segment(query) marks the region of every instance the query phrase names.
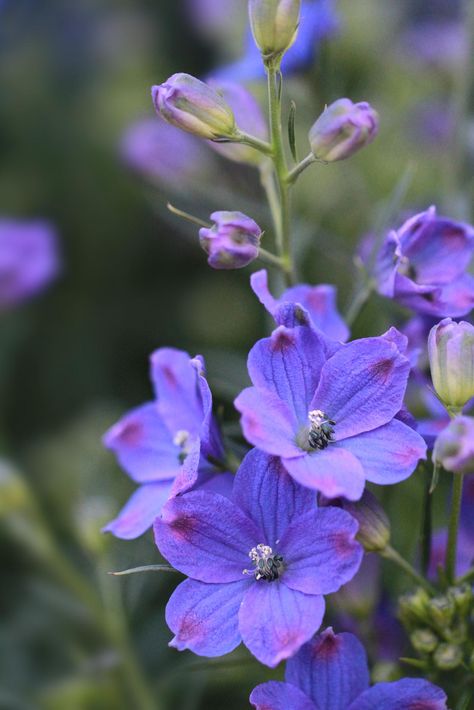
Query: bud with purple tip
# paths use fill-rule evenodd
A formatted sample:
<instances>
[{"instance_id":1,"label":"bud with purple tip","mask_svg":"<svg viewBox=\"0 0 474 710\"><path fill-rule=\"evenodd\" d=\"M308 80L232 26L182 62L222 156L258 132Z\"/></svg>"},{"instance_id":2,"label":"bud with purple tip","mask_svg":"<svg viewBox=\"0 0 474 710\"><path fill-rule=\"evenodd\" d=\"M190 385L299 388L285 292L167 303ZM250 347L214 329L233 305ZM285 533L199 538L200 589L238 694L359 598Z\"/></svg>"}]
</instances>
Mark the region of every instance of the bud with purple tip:
<instances>
[{"instance_id":1,"label":"bud with purple tip","mask_svg":"<svg viewBox=\"0 0 474 710\"><path fill-rule=\"evenodd\" d=\"M460 474L474 474L474 418L466 416L460 416L452 420L436 439L433 457L438 462L448 471Z\"/></svg>"},{"instance_id":2,"label":"bud with purple tip","mask_svg":"<svg viewBox=\"0 0 474 710\"><path fill-rule=\"evenodd\" d=\"M165 121L197 136L212 140L230 140L237 135L237 131L234 114L231 108L217 91L205 83L190 75L183 73L173 74L164 84L152 87L152 98L156 110Z\"/></svg>"},{"instance_id":3,"label":"bud with purple tip","mask_svg":"<svg viewBox=\"0 0 474 710\"><path fill-rule=\"evenodd\" d=\"M314 124L309 133L309 138L313 155L318 159L327 162L333 162L348 158L363 147L373 141L378 132L379 120L377 112L366 101L354 104L350 99L342 98L329 105Z\"/></svg>"},{"instance_id":4,"label":"bud with purple tip","mask_svg":"<svg viewBox=\"0 0 474 710\"><path fill-rule=\"evenodd\" d=\"M442 402L451 410L460 410L474 395L474 326L464 321L457 323L450 318L446 318L431 329L428 340L428 346L432 379L435 390Z\"/></svg>"},{"instance_id":5,"label":"bud with purple tip","mask_svg":"<svg viewBox=\"0 0 474 710\"><path fill-rule=\"evenodd\" d=\"M260 240L262 233L261 229L252 219L240 212L217 211L211 215L214 225L209 228L202 228L199 233L201 245L208 255L208 264L215 269L234 269L244 267L258 257Z\"/></svg>"},{"instance_id":6,"label":"bud with purple tip","mask_svg":"<svg viewBox=\"0 0 474 710\"><path fill-rule=\"evenodd\" d=\"M301 0L249 0L249 15L251 27L255 42L264 57L269 58L281 55L292 45L296 37L299 22L301 6Z\"/></svg>"}]
</instances>

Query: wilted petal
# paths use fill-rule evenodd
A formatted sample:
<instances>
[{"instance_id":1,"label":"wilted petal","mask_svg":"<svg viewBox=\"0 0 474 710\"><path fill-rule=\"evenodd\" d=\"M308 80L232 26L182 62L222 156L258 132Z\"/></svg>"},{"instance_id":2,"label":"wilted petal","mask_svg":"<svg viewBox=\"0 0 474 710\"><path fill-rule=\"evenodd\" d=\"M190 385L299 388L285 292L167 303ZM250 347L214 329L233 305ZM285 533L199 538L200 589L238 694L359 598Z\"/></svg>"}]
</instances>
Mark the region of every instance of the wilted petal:
<instances>
[{"instance_id":1,"label":"wilted petal","mask_svg":"<svg viewBox=\"0 0 474 710\"><path fill-rule=\"evenodd\" d=\"M318 710L346 710L352 701L369 687L369 674L366 653L361 643L353 634L347 633L335 634L330 627L303 647L296 656L290 659L287 664L285 677L287 682L298 687L315 702ZM381 705L379 710L386 707Z\"/></svg>"},{"instance_id":2,"label":"wilted petal","mask_svg":"<svg viewBox=\"0 0 474 710\"><path fill-rule=\"evenodd\" d=\"M103 532L110 532L116 537L127 540L137 538L152 526L154 520L160 513L163 506L169 498L171 494L171 481L161 481L163 482L146 484L139 487L132 495L117 517L103 528Z\"/></svg>"},{"instance_id":3,"label":"wilted petal","mask_svg":"<svg viewBox=\"0 0 474 710\"><path fill-rule=\"evenodd\" d=\"M214 657L229 653L239 645L241 638L238 626L238 612L245 590L250 582L239 582L231 584L208 584L188 579L179 585L171 596L166 608L166 622L175 636L169 645L181 651L187 649L201 656Z\"/></svg>"},{"instance_id":4,"label":"wilted petal","mask_svg":"<svg viewBox=\"0 0 474 710\"><path fill-rule=\"evenodd\" d=\"M288 683L270 681L256 687L252 692L249 699L251 704L258 710L318 710L312 701L298 688Z\"/></svg>"},{"instance_id":5,"label":"wilted petal","mask_svg":"<svg viewBox=\"0 0 474 710\"><path fill-rule=\"evenodd\" d=\"M355 538L359 526L356 520L346 512L337 508L327 507L311 511L293 521L284 534L278 547L278 553L283 557L284 571L281 579L290 588L309 594L327 594L338 591L341 586L351 580L359 569L364 552Z\"/></svg>"},{"instance_id":6,"label":"wilted petal","mask_svg":"<svg viewBox=\"0 0 474 710\"><path fill-rule=\"evenodd\" d=\"M445 694L441 689L425 680L419 679L402 679L402 680L390 683L379 683L363 693L349 706L348 710L395 710L447 710L447 699Z\"/></svg>"},{"instance_id":7,"label":"wilted petal","mask_svg":"<svg viewBox=\"0 0 474 710\"><path fill-rule=\"evenodd\" d=\"M295 458L284 458L282 462L293 478L302 485L319 491L329 498L343 496L351 500L358 500L362 495L365 484L365 477L363 467L357 458L350 452L338 445L334 444L323 450Z\"/></svg>"},{"instance_id":8,"label":"wilted petal","mask_svg":"<svg viewBox=\"0 0 474 710\"><path fill-rule=\"evenodd\" d=\"M213 583L238 581L242 579L244 569L250 565L248 554L253 547L261 542L262 533L255 525L240 509L224 496L197 490L171 500L163 509L161 517L155 521L155 541L162 555L175 567L185 574L200 581Z\"/></svg>"},{"instance_id":9,"label":"wilted petal","mask_svg":"<svg viewBox=\"0 0 474 710\"><path fill-rule=\"evenodd\" d=\"M254 656L263 664L274 668L281 661L291 657L320 627L324 614L325 606L323 596L307 595L290 589L279 581L269 582L253 582L245 594L239 613L239 626L243 641Z\"/></svg>"}]
</instances>

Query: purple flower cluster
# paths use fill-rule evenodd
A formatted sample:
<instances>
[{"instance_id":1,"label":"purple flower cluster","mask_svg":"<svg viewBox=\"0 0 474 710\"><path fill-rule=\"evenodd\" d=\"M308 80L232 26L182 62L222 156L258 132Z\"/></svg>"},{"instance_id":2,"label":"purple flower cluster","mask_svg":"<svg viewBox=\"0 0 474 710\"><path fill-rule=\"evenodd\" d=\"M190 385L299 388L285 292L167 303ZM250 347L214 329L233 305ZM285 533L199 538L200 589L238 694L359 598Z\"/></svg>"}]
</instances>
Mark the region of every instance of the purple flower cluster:
<instances>
[{"instance_id":1,"label":"purple flower cluster","mask_svg":"<svg viewBox=\"0 0 474 710\"><path fill-rule=\"evenodd\" d=\"M285 682L269 682L255 688L250 697L250 702L258 710L446 710L446 696L441 689L422 679L404 679L390 683L378 683L369 689L369 675L366 655L363 647L356 637L349 633L335 634L330 628L302 647L296 656L289 660L286 667Z\"/></svg>"}]
</instances>

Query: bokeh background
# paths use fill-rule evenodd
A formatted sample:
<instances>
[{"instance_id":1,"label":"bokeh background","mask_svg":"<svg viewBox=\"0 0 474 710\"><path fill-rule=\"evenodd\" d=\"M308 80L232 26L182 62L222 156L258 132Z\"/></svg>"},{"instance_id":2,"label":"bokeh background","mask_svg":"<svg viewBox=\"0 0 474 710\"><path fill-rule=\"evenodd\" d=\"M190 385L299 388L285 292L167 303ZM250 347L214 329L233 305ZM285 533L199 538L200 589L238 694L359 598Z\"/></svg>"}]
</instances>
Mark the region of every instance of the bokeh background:
<instances>
[{"instance_id":1,"label":"bokeh background","mask_svg":"<svg viewBox=\"0 0 474 710\"><path fill-rule=\"evenodd\" d=\"M230 273L211 271L199 246L195 230L166 211L167 200L205 219L214 209L241 210L272 230L257 175L191 140L178 150L165 140L130 155L131 126L154 119L149 87L180 70L203 78L241 58L246 11L245 0L74 0L0 0L0 215L47 218L57 227L62 263L61 276L40 297L0 315L0 708L15 709L75 710L116 709L241 710L254 684L282 673L261 668L242 648L224 659L206 660L169 649L163 607L177 580L173 575L146 574L114 579L107 571L161 562L150 535L129 543L100 534L100 527L117 513L133 487L101 443L101 435L126 409L149 399L148 356L157 346L170 345L204 355L216 401L231 428L236 419L231 400L246 383L245 354L269 325L249 286L249 269ZM381 114L381 132L375 143L351 161L315 167L301 178L295 198L295 227L304 281L337 283L341 311L348 309L358 280L353 254L362 238L399 224L408 212L434 204L451 217L469 219L473 185L464 140L474 142L467 120L470 96L469 35L461 4L452 0L340 0L334 4L338 24L307 63L285 81L285 112L292 97L297 103L298 145L304 156L307 130L326 104L342 96L370 101ZM382 585L359 586L332 603L329 617L342 631L345 614L357 619L378 678L396 672L389 650L381 648L367 619L371 609L385 599L384 588L404 590L406 582L382 567ZM397 520L396 544L408 554L415 554L421 484L413 480L383 494L386 505ZM374 296L355 323L354 336L375 334L407 319L404 311ZM258 77L246 84L263 102L265 89ZM383 635L397 643L396 621Z\"/></svg>"}]
</instances>

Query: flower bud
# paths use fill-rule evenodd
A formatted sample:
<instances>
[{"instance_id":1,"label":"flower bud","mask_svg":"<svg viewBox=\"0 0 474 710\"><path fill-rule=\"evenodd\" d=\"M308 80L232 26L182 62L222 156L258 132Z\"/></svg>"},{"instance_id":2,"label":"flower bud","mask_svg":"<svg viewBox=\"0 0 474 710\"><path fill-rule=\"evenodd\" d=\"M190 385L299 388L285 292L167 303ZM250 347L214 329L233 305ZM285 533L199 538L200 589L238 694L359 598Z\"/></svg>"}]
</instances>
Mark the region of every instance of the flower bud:
<instances>
[{"instance_id":1,"label":"flower bud","mask_svg":"<svg viewBox=\"0 0 474 710\"><path fill-rule=\"evenodd\" d=\"M440 628L444 629L451 625L456 609L455 601L450 596L446 595L444 596L437 596L430 600L429 607L429 615L434 624Z\"/></svg>"},{"instance_id":2,"label":"flower bud","mask_svg":"<svg viewBox=\"0 0 474 710\"><path fill-rule=\"evenodd\" d=\"M406 626L417 626L420 622L425 623L429 623L428 609L430 601L430 597L424 589L420 587L415 591L405 594L399 598L399 616L402 622Z\"/></svg>"},{"instance_id":3,"label":"flower bud","mask_svg":"<svg viewBox=\"0 0 474 710\"><path fill-rule=\"evenodd\" d=\"M410 639L411 642L416 651L420 653L432 653L438 645L439 640L435 633L429 629L417 629L411 634Z\"/></svg>"},{"instance_id":4,"label":"flower bud","mask_svg":"<svg viewBox=\"0 0 474 710\"><path fill-rule=\"evenodd\" d=\"M379 121L377 112L366 101L355 104L347 98L342 98L328 106L314 124L309 133L309 139L312 153L317 159L329 162L333 162L348 158L363 147L373 141L378 132Z\"/></svg>"},{"instance_id":5,"label":"flower bud","mask_svg":"<svg viewBox=\"0 0 474 710\"><path fill-rule=\"evenodd\" d=\"M448 408L461 409L474 395L474 327L466 322L456 323L447 317L431 329L428 340L428 347L433 385L439 397Z\"/></svg>"},{"instance_id":6,"label":"flower bud","mask_svg":"<svg viewBox=\"0 0 474 710\"><path fill-rule=\"evenodd\" d=\"M255 42L264 57L278 56L284 53L293 43L296 37L299 21L301 5L301 0L249 0L249 15L251 27Z\"/></svg>"},{"instance_id":7,"label":"flower bud","mask_svg":"<svg viewBox=\"0 0 474 710\"><path fill-rule=\"evenodd\" d=\"M234 269L244 267L258 257L260 240L262 232L259 226L250 218L240 212L231 212L220 211L212 213L211 218L215 223L211 228L201 228L199 233L201 246L209 256L208 261L209 265L216 269Z\"/></svg>"},{"instance_id":8,"label":"flower bud","mask_svg":"<svg viewBox=\"0 0 474 710\"><path fill-rule=\"evenodd\" d=\"M452 670L458 667L462 663L463 657L462 651L459 647L452 644L443 643L439 645L434 654L433 658L436 666L441 670Z\"/></svg>"},{"instance_id":9,"label":"flower bud","mask_svg":"<svg viewBox=\"0 0 474 710\"><path fill-rule=\"evenodd\" d=\"M364 548L366 552L379 552L385 549L390 539L390 524L387 516L377 499L370 491L365 490L363 496L359 501L353 502L343 500L341 506L345 510L359 522L359 529L356 538Z\"/></svg>"},{"instance_id":10,"label":"flower bud","mask_svg":"<svg viewBox=\"0 0 474 710\"><path fill-rule=\"evenodd\" d=\"M459 587L453 587L448 590L449 596L454 600L457 610L461 617L466 617L470 609L474 598L470 584L466 583Z\"/></svg>"},{"instance_id":11,"label":"flower bud","mask_svg":"<svg viewBox=\"0 0 474 710\"><path fill-rule=\"evenodd\" d=\"M439 463L448 471L460 474L474 474L474 418L465 416L459 416L450 422L442 431L437 438L434 445L434 460Z\"/></svg>"},{"instance_id":12,"label":"flower bud","mask_svg":"<svg viewBox=\"0 0 474 710\"><path fill-rule=\"evenodd\" d=\"M232 139L237 133L233 111L218 92L203 82L188 74L180 73L172 76L163 84L152 87L152 98L156 110L165 121L197 136L211 140Z\"/></svg>"}]
</instances>

